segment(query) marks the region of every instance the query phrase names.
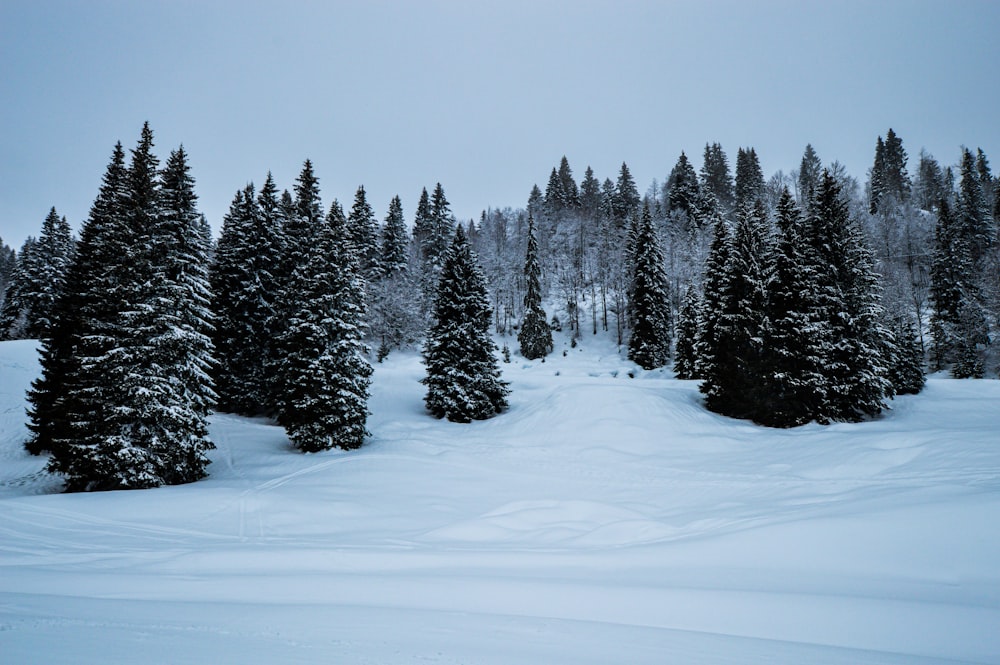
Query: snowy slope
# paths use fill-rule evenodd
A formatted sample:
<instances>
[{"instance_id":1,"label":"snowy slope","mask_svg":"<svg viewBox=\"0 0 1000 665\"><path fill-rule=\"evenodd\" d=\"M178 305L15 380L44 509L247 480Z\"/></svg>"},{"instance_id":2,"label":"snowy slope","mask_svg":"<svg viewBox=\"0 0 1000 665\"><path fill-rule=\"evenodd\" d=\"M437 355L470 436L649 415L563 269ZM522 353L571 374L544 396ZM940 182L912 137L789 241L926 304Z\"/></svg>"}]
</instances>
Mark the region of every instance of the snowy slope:
<instances>
[{"instance_id":1,"label":"snowy slope","mask_svg":"<svg viewBox=\"0 0 1000 665\"><path fill-rule=\"evenodd\" d=\"M41 460L22 453L24 391L38 370L31 342L0 343L0 663L854 663L1000 662L1000 382L932 379L923 395L895 400L893 411L877 422L775 431L717 417L701 409L696 383L675 381L668 372L638 372L607 343L587 341L542 363L516 360L502 367L513 388L510 411L490 421L464 425L435 421L423 412L420 358L396 353L375 370L370 444L359 451L302 455L291 450L281 430L268 423L222 415L213 418L214 455L209 478L193 485L145 491L61 495Z\"/></svg>"}]
</instances>

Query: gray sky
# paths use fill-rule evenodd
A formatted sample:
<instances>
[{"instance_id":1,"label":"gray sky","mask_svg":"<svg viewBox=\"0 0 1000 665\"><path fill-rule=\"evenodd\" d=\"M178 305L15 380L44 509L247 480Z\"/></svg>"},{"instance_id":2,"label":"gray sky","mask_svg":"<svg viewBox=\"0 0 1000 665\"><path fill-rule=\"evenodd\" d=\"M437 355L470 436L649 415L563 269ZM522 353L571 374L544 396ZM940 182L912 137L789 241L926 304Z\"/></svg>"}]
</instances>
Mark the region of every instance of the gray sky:
<instances>
[{"instance_id":1,"label":"gray sky","mask_svg":"<svg viewBox=\"0 0 1000 665\"><path fill-rule=\"evenodd\" d=\"M393 195L400 194L410 222L421 187L441 182L458 218L477 217L484 207L523 206L533 183L543 186L564 153L579 180L589 163L599 178L613 177L626 160L642 191L667 175L683 149L699 168L704 143L719 141L734 165L738 146L755 146L766 175L797 167L805 144L811 142L825 162L839 160L861 181L872 162L876 137L893 126L911 157L911 174L921 146L947 165L958 161L960 145L983 148L1000 170L1000 38L1000 1L680 2L365 1L343 2L0 0L0 238L15 247L38 229L53 204L78 229L91 204L116 141L133 148L144 120L151 122L161 160L182 142L190 157L202 209L217 230L236 189L273 171L280 187L290 189L305 157L313 160L326 205L335 197L348 207L361 183L381 220Z\"/></svg>"}]
</instances>

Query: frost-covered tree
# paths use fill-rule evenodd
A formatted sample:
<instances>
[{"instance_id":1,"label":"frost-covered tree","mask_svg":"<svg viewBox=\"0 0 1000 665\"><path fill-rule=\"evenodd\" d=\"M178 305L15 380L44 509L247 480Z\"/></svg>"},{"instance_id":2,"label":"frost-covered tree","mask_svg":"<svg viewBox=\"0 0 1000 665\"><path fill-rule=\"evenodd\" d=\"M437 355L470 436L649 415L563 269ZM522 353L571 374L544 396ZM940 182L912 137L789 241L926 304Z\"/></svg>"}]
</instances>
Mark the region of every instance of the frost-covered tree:
<instances>
[{"instance_id":1,"label":"frost-covered tree","mask_svg":"<svg viewBox=\"0 0 1000 665\"><path fill-rule=\"evenodd\" d=\"M767 237L766 214L759 198L755 203L744 204L737 212L737 219L719 292L714 295L710 305L717 308L711 339L707 340L711 346L700 389L705 395L705 404L711 411L739 418L755 417L759 398L762 361L762 336L767 293Z\"/></svg>"},{"instance_id":2,"label":"frost-covered tree","mask_svg":"<svg viewBox=\"0 0 1000 665\"><path fill-rule=\"evenodd\" d=\"M892 384L894 393L898 395L913 394L919 393L924 387L926 380L923 369L924 365L924 354L914 321L909 317L898 317L892 321L890 329L892 340L889 368L889 378Z\"/></svg>"},{"instance_id":3,"label":"frost-covered tree","mask_svg":"<svg viewBox=\"0 0 1000 665\"><path fill-rule=\"evenodd\" d=\"M382 228L379 262L382 276L389 276L408 269L408 248L407 231L400 198L397 194L392 200Z\"/></svg>"},{"instance_id":4,"label":"frost-covered tree","mask_svg":"<svg viewBox=\"0 0 1000 665\"><path fill-rule=\"evenodd\" d=\"M737 211L746 206L750 206L758 199L763 198L765 182L758 158L755 149L751 147L745 150L741 148L738 151L735 180L735 204Z\"/></svg>"},{"instance_id":5,"label":"frost-covered tree","mask_svg":"<svg viewBox=\"0 0 1000 665\"><path fill-rule=\"evenodd\" d=\"M705 148L702 168L700 174L700 183L702 191L713 195L724 212L730 211L733 207L735 199L735 191L733 178L726 155L719 143L706 144Z\"/></svg>"},{"instance_id":6,"label":"frost-covered tree","mask_svg":"<svg viewBox=\"0 0 1000 665\"><path fill-rule=\"evenodd\" d=\"M420 309L420 297L419 286L415 279L416 265L411 270L407 232L400 198L396 195L391 201L382 231L380 258L381 275L369 285L371 304L369 311L369 328L374 339L378 340L378 359L383 359L394 349L403 347L416 341L424 333L424 316Z\"/></svg>"},{"instance_id":7,"label":"frost-covered tree","mask_svg":"<svg viewBox=\"0 0 1000 665\"><path fill-rule=\"evenodd\" d=\"M799 167L797 183L798 201L801 206L807 206L820 182L822 173L822 162L811 144L807 144Z\"/></svg>"},{"instance_id":8,"label":"frost-covered tree","mask_svg":"<svg viewBox=\"0 0 1000 665\"><path fill-rule=\"evenodd\" d=\"M529 214L528 223L527 249L524 267L524 273L527 284L527 288L524 298L524 314L518 336L521 354L528 359L542 358L552 351L553 345L551 329L541 302L540 266L538 259L538 247L535 235L534 217Z\"/></svg>"},{"instance_id":9,"label":"frost-covered tree","mask_svg":"<svg viewBox=\"0 0 1000 665\"><path fill-rule=\"evenodd\" d=\"M628 357L645 370L666 366L670 357L671 333L670 286L664 267L660 242L653 222L648 203L645 203L636 230L634 249L630 256L632 277L629 296L631 332L628 345Z\"/></svg>"},{"instance_id":10,"label":"frost-covered tree","mask_svg":"<svg viewBox=\"0 0 1000 665\"><path fill-rule=\"evenodd\" d=\"M777 236L764 315L762 382L761 396L753 418L761 424L779 427L797 426L813 420L825 422L828 385L823 356L832 343L830 327L820 301L819 268L806 243L801 215L789 192L785 189L779 202L777 212Z\"/></svg>"},{"instance_id":11,"label":"frost-covered tree","mask_svg":"<svg viewBox=\"0 0 1000 665\"><path fill-rule=\"evenodd\" d=\"M318 225L302 251L306 261L294 277L291 290L295 295L291 310L292 314L278 341L281 356L277 368L277 420L285 429L294 446L305 452L315 452L332 448L353 449L360 447L366 436L367 403L372 369L365 357L368 351L363 343L365 310L364 305L365 286L358 272L347 222L339 205L334 202L326 223Z\"/></svg>"},{"instance_id":12,"label":"frost-covered tree","mask_svg":"<svg viewBox=\"0 0 1000 665\"><path fill-rule=\"evenodd\" d=\"M358 267L362 275L370 278L374 276L380 271L379 263L379 230L373 209L368 201L364 187L360 186L357 190L351 210L347 218L349 237L357 258Z\"/></svg>"},{"instance_id":13,"label":"frost-covered tree","mask_svg":"<svg viewBox=\"0 0 1000 665\"><path fill-rule=\"evenodd\" d=\"M673 369L678 379L689 380L699 378L696 346L699 335L699 323L703 304L700 293L694 284L688 284L677 319L677 333Z\"/></svg>"},{"instance_id":14,"label":"frost-covered tree","mask_svg":"<svg viewBox=\"0 0 1000 665\"><path fill-rule=\"evenodd\" d=\"M26 245L4 301L4 307L0 315L0 336L9 339L32 338L43 338L47 336L54 322L56 304L64 287L67 273L73 255L74 245L69 224L53 207L44 220L37 241Z\"/></svg>"},{"instance_id":15,"label":"frost-covered tree","mask_svg":"<svg viewBox=\"0 0 1000 665\"><path fill-rule=\"evenodd\" d=\"M666 190L665 195L667 212L677 214L682 212L685 216L685 226L696 223L702 202L702 196L696 173L693 167L683 151L682 151L666 183Z\"/></svg>"},{"instance_id":16,"label":"frost-covered tree","mask_svg":"<svg viewBox=\"0 0 1000 665\"><path fill-rule=\"evenodd\" d=\"M489 418L506 409L508 389L506 382L502 381L495 352L496 347L489 334L491 314L484 276L462 230L458 226L451 245L444 258L434 305L434 322L427 335L423 354L427 372L422 382L428 387L424 402L433 416L460 423Z\"/></svg>"}]
</instances>

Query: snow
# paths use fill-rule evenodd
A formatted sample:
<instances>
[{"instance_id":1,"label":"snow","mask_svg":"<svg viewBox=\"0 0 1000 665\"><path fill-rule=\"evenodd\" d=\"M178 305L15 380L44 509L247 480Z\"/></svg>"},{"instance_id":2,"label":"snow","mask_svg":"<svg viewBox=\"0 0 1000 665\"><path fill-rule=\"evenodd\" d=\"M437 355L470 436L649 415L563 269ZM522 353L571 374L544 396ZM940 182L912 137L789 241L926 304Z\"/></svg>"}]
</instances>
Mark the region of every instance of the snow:
<instances>
[{"instance_id":1,"label":"snow","mask_svg":"<svg viewBox=\"0 0 1000 665\"><path fill-rule=\"evenodd\" d=\"M890 412L875 422L769 430L705 412L695 382L673 380L670 371L641 371L604 340L590 337L572 349L559 337L556 352L543 362L520 359L501 366L512 387L510 410L493 419L465 425L439 421L424 414L419 355L396 353L374 368L369 443L359 451L300 454L291 448L281 429L268 422L216 414L210 429L215 444L208 478L190 485L142 491L63 495L41 460L23 453L25 390L38 370L34 342L0 342L0 663L650 663L1000 663L1000 382L931 378L924 394L896 399Z\"/></svg>"}]
</instances>

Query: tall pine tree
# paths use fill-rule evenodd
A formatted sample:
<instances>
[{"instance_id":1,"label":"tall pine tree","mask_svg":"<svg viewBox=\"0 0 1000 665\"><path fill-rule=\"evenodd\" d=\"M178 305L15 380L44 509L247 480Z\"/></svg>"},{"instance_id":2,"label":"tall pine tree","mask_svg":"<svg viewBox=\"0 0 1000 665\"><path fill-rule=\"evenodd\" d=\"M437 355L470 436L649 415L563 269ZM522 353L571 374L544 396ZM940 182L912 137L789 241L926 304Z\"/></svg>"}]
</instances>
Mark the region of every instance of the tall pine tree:
<instances>
[{"instance_id":1,"label":"tall pine tree","mask_svg":"<svg viewBox=\"0 0 1000 665\"><path fill-rule=\"evenodd\" d=\"M528 359L542 358L552 351L553 345L551 329L541 302L540 267L538 257L538 248L533 217L529 212L528 226L527 250L524 267L524 273L527 283L527 288L524 298L524 315L518 337L521 354Z\"/></svg>"},{"instance_id":2,"label":"tall pine tree","mask_svg":"<svg viewBox=\"0 0 1000 665\"><path fill-rule=\"evenodd\" d=\"M643 207L641 218L637 228L631 268L632 277L629 302L631 311L630 317L632 329L628 346L628 357L644 369L652 369L665 366L669 360L671 339L671 322L669 281L664 266L660 242L653 223L649 207L647 202Z\"/></svg>"}]
</instances>

